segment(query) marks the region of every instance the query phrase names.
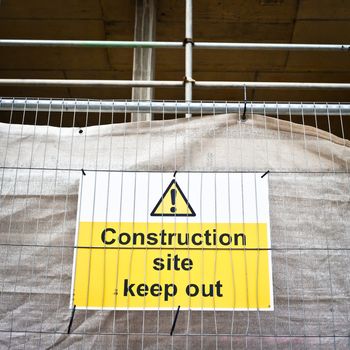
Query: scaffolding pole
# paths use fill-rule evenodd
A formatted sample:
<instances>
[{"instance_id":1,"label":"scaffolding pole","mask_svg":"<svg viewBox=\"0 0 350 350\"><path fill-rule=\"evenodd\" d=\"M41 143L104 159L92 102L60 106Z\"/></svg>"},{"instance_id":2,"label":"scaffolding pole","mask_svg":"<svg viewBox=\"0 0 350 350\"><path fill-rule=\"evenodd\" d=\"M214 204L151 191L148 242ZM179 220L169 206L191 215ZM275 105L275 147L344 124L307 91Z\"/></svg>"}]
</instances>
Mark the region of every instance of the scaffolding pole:
<instances>
[{"instance_id":1,"label":"scaffolding pole","mask_svg":"<svg viewBox=\"0 0 350 350\"><path fill-rule=\"evenodd\" d=\"M242 114L245 109L248 114L291 115L315 115L340 116L350 116L350 104L342 103L307 103L285 102L281 103L263 102L249 102L245 104L244 102L204 102L200 101L192 102L177 101L172 102L158 101L135 101L107 100L70 100L48 99L20 98L0 98L0 111L16 111L61 112L67 112L112 113L153 113L162 114L166 113L187 114L214 114L237 113Z\"/></svg>"},{"instance_id":2,"label":"scaffolding pole","mask_svg":"<svg viewBox=\"0 0 350 350\"><path fill-rule=\"evenodd\" d=\"M80 47L113 48L170 48L181 49L185 46L183 42L153 41L118 41L96 40L47 40L25 39L0 39L0 46L46 47ZM208 42L193 42L193 49L218 49L241 50L253 50L298 51L331 51L350 52L350 44L302 44L280 43L230 43Z\"/></svg>"},{"instance_id":3,"label":"scaffolding pole","mask_svg":"<svg viewBox=\"0 0 350 350\"><path fill-rule=\"evenodd\" d=\"M259 50L286 51L336 51L349 52L350 48L350 45L344 44L300 44L278 43L230 43L208 42L195 42L194 48L201 49L219 49L242 50Z\"/></svg>"},{"instance_id":4,"label":"scaffolding pole","mask_svg":"<svg viewBox=\"0 0 350 350\"><path fill-rule=\"evenodd\" d=\"M193 81L192 74L192 56L193 52L192 48L193 44L192 18L192 0L186 0L185 33L184 46L185 44L185 75L184 79L185 87L185 101L192 101L192 85ZM192 117L189 113L186 117Z\"/></svg>"},{"instance_id":5,"label":"scaffolding pole","mask_svg":"<svg viewBox=\"0 0 350 350\"><path fill-rule=\"evenodd\" d=\"M271 89L328 89L350 89L350 83L330 83L296 82L246 82L238 81L234 82L224 81L196 81L194 86L198 88L238 88Z\"/></svg>"},{"instance_id":6,"label":"scaffolding pole","mask_svg":"<svg viewBox=\"0 0 350 350\"><path fill-rule=\"evenodd\" d=\"M0 79L0 86L61 86L70 87L74 86L89 87L162 87L164 88L183 87L185 82L181 81L131 80L85 80L63 79ZM263 89L346 89L350 89L350 83L319 83L307 82L303 83L297 82L263 82L217 81L191 81L193 82L185 83L187 92L185 100L190 102L192 95L192 87L199 88L223 88L242 89L246 88Z\"/></svg>"},{"instance_id":7,"label":"scaffolding pole","mask_svg":"<svg viewBox=\"0 0 350 350\"><path fill-rule=\"evenodd\" d=\"M83 47L108 48L183 48L183 43L181 42L150 41L121 41L99 40L47 40L25 39L0 39L0 46L12 46L47 47Z\"/></svg>"},{"instance_id":8,"label":"scaffolding pole","mask_svg":"<svg viewBox=\"0 0 350 350\"><path fill-rule=\"evenodd\" d=\"M0 79L0 85L5 86L63 86L70 87L74 86L89 87L183 87L183 81L165 81L143 80L86 80L64 79Z\"/></svg>"}]
</instances>

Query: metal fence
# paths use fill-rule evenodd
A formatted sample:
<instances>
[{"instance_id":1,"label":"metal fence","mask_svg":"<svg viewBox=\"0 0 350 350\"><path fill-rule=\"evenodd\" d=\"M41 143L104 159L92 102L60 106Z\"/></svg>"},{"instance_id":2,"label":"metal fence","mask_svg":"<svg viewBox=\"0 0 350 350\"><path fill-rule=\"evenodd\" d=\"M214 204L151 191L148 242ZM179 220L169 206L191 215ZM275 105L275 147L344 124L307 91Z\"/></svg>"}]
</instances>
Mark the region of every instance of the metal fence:
<instances>
[{"instance_id":1,"label":"metal fence","mask_svg":"<svg viewBox=\"0 0 350 350\"><path fill-rule=\"evenodd\" d=\"M350 345L349 217L350 103L259 101L247 101L247 89L350 89L350 83L250 82L196 81L192 75L192 52L197 49L338 51L349 55L349 45L243 43L211 43L194 41L192 33L192 1L186 0L186 30L183 42L34 40L1 39L0 46L117 47L155 49L168 48L183 49L185 54L185 73L182 81L7 79L0 79L0 85L45 86L177 87L185 89L185 101L140 101L22 98L0 98L0 197L1 201L0 240L0 347L33 349L48 348L71 348L174 349L192 348L211 349L349 349ZM80 179L87 172L146 172L269 173L269 195L271 226L271 249L275 310L223 311L194 311L189 308L174 309L170 311L127 310L73 310L69 308L74 250L81 248L74 242ZM243 101L192 101L192 88L233 88L242 90ZM147 113L147 120L139 123L128 123L139 119ZM219 266L221 270L235 266Z\"/></svg>"},{"instance_id":2,"label":"metal fence","mask_svg":"<svg viewBox=\"0 0 350 350\"><path fill-rule=\"evenodd\" d=\"M174 348L319 349L345 349L349 347L349 317L350 283L348 271L350 243L349 238L349 143L344 137L349 132L345 127L349 113L349 104L258 103L188 102L87 101L73 100L1 99L0 106L6 122L1 125L1 188L1 298L0 337L2 346L14 348L107 348ZM73 252L76 247L74 240L80 177L90 171L174 172L269 172L271 231L271 246L275 311L193 311L181 308L174 327L175 311L138 311L76 310L73 315L69 305ZM153 113L159 119L138 123L128 123L131 113ZM194 115L190 120L182 119L188 113ZM332 134L336 129L339 136Z\"/></svg>"}]
</instances>

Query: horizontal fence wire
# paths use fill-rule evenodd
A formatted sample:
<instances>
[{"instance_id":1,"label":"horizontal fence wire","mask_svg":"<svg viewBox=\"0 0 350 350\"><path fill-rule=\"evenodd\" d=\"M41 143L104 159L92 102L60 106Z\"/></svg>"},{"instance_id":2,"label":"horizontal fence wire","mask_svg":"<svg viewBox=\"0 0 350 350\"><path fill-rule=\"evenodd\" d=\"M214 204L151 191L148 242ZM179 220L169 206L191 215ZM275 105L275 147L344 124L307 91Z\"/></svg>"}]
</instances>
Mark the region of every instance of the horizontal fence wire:
<instances>
[{"instance_id":1,"label":"horizontal fence wire","mask_svg":"<svg viewBox=\"0 0 350 350\"><path fill-rule=\"evenodd\" d=\"M113 100L108 101L104 100L50 99L16 98L0 98L0 111L21 111L25 109L26 112L32 111L45 112L76 112L89 113L147 113L158 114L171 113L176 115L189 113L208 114L238 113L243 114L244 110L252 114L294 115L329 115L346 116L350 115L350 103L316 103L298 102L238 101L240 102L200 101L187 102L181 101L133 101Z\"/></svg>"},{"instance_id":2,"label":"horizontal fence wire","mask_svg":"<svg viewBox=\"0 0 350 350\"><path fill-rule=\"evenodd\" d=\"M0 100L0 189L1 207L0 234L0 337L2 346L31 349L55 347L105 348L112 347L131 349L137 348L266 349L346 349L350 343L350 277L348 272L350 243L349 218L350 201L348 104L337 104L253 102L247 104L243 120L244 102L196 102L154 101L150 102L13 99ZM249 310L209 311L180 308L174 332L170 335L178 305L171 310L106 310L103 306L98 310L77 309L72 317L70 298L74 249L97 249L94 245L80 245L75 242L76 222L79 218L78 200L80 179L87 172L144 173L168 172L211 174L269 172L269 198L271 229L271 247L266 249L271 253L274 299L274 311ZM145 113L151 114L154 120L136 123L130 121L144 118ZM215 266L218 270L235 268L233 266ZM137 187L125 190L136 196ZM184 119L184 113L191 113L194 118ZM71 320L71 332L66 333ZM253 247L256 252L264 249ZM237 249L229 247L233 254Z\"/></svg>"}]
</instances>

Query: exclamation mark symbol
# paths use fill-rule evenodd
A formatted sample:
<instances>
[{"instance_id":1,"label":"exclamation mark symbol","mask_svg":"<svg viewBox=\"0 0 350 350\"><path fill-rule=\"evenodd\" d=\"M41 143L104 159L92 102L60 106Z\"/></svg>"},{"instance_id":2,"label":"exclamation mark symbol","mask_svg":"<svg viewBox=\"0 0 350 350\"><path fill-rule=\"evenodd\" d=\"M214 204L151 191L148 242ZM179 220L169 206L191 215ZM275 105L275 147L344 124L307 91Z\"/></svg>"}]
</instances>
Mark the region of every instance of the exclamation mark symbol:
<instances>
[{"instance_id":1,"label":"exclamation mark symbol","mask_svg":"<svg viewBox=\"0 0 350 350\"><path fill-rule=\"evenodd\" d=\"M171 201L172 207L170 209L171 212L174 213L176 212L175 199L176 201L176 189L171 189L171 193L170 191L171 197Z\"/></svg>"}]
</instances>

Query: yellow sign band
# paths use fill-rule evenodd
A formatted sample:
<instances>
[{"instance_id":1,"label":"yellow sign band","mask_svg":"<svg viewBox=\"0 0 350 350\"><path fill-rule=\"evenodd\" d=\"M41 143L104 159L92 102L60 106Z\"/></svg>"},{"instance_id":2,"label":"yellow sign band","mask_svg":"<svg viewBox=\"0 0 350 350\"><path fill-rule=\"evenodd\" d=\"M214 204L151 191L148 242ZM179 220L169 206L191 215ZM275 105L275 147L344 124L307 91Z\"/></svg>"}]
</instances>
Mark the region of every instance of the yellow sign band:
<instances>
[{"instance_id":1,"label":"yellow sign band","mask_svg":"<svg viewBox=\"0 0 350 350\"><path fill-rule=\"evenodd\" d=\"M179 222L169 223L123 222L119 223L89 222L80 222L76 254L74 302L77 308L136 309L170 309L178 306L196 309L271 309L269 261L269 244L266 223L195 223Z\"/></svg>"}]
</instances>

